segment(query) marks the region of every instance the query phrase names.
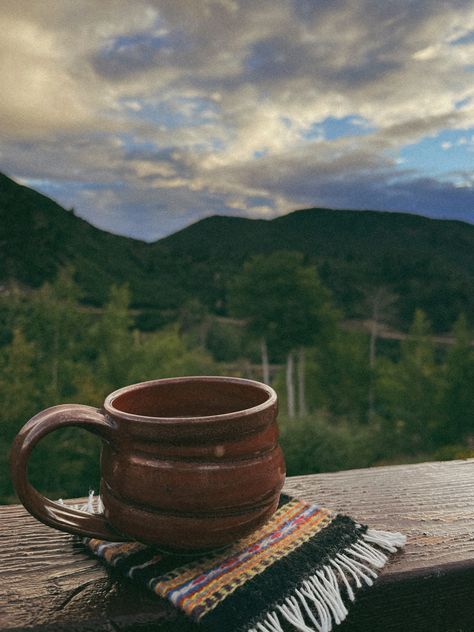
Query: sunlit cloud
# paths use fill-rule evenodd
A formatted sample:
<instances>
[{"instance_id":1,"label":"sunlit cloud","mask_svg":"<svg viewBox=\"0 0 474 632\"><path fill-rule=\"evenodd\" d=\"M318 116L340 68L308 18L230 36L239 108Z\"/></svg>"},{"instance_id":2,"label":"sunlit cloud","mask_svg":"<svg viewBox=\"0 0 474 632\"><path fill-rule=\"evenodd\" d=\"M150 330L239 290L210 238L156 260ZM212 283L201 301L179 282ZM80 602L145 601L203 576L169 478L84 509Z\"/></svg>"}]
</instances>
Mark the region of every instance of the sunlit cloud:
<instances>
[{"instance_id":1,"label":"sunlit cloud","mask_svg":"<svg viewBox=\"0 0 474 632\"><path fill-rule=\"evenodd\" d=\"M474 194L472 172L474 125L474 8L471 0L440 3L425 0L390 3L293 0L194 0L116 0L36 3L7 0L0 5L0 20L4 36L0 44L0 123L3 132L0 147L2 171L50 195L101 228L152 240L214 213L270 218L304 206L405 211L474 222Z\"/></svg>"}]
</instances>

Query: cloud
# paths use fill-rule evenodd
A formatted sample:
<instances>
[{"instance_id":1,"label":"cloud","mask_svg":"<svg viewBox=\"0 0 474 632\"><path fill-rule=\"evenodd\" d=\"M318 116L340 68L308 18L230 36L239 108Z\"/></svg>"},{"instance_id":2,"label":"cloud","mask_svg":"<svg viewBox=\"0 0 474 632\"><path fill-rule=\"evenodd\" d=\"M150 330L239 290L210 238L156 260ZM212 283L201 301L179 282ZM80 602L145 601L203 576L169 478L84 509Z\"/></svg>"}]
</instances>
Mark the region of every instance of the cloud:
<instances>
[{"instance_id":1,"label":"cloud","mask_svg":"<svg viewBox=\"0 0 474 632\"><path fill-rule=\"evenodd\" d=\"M110 0L67 3L4 0L0 7L0 21L4 35L0 44L0 124L5 133L0 148L3 171L37 185L100 227L154 239L207 214L224 213L268 218L305 205L353 208L376 208L451 215L474 221L470 171L448 166L428 175L422 161L405 169L400 151L447 130L459 131L460 138L471 139L474 131L474 86L470 69L474 48L474 8L470 0L435 3L429 0L376 3L372 1L246 0L135 0ZM439 155L447 157L471 145L448 139L439 141Z\"/></svg>"}]
</instances>

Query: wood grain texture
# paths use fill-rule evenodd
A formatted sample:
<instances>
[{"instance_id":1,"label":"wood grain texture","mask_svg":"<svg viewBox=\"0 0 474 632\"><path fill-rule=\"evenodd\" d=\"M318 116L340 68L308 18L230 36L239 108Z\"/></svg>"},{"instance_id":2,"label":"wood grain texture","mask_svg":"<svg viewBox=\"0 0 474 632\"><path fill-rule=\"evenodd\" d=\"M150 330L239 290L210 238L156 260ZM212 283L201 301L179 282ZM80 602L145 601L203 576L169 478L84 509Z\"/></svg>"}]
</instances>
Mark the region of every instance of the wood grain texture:
<instances>
[{"instance_id":1,"label":"wood grain texture","mask_svg":"<svg viewBox=\"0 0 474 632\"><path fill-rule=\"evenodd\" d=\"M375 528L401 531L409 537L404 553L397 554L373 587L360 594L347 621L338 628L339 632L377 631L440 632L474 632L474 460L386 467L289 478L284 490L301 498L331 507ZM112 571L107 571L100 562L88 555L72 537L44 526L28 515L21 506L0 507L0 630L27 628L44 631L148 631L191 632L195 629L167 603L144 591Z\"/></svg>"}]
</instances>

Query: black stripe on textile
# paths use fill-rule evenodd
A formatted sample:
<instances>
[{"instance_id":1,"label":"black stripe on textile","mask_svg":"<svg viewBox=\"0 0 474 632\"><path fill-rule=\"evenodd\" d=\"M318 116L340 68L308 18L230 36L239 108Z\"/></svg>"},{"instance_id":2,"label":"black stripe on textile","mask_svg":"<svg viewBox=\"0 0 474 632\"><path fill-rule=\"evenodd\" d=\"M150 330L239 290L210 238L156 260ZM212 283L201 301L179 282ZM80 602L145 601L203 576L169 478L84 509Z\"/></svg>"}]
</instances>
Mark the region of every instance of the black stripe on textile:
<instances>
[{"instance_id":1,"label":"black stripe on textile","mask_svg":"<svg viewBox=\"0 0 474 632\"><path fill-rule=\"evenodd\" d=\"M279 509L290 502L291 501L296 500L298 499L289 496L285 494L281 494L278 506L278 510Z\"/></svg>"},{"instance_id":2,"label":"black stripe on textile","mask_svg":"<svg viewBox=\"0 0 474 632\"><path fill-rule=\"evenodd\" d=\"M337 554L357 541L367 528L357 528L355 523L350 517L338 515L332 522L293 552L275 562L261 573L238 588L199 621L203 629L212 632L234 632L247 630L264 619L267 613L275 610L276 603L281 603L299 587L302 582L331 560L335 558Z\"/></svg>"},{"instance_id":3,"label":"black stripe on textile","mask_svg":"<svg viewBox=\"0 0 474 632\"><path fill-rule=\"evenodd\" d=\"M132 567L144 563L153 557L150 553L149 549L143 549L136 552L129 554L120 555L115 559L113 561L111 565L120 570L121 572L125 573Z\"/></svg>"}]
</instances>

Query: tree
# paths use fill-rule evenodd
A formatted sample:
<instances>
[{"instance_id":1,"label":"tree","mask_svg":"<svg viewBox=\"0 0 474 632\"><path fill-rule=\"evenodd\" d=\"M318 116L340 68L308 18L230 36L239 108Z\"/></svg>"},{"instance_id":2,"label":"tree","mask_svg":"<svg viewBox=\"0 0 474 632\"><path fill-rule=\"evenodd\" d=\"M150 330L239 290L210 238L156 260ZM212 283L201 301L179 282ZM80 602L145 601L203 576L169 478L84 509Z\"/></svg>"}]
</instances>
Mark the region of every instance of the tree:
<instances>
[{"instance_id":1,"label":"tree","mask_svg":"<svg viewBox=\"0 0 474 632\"><path fill-rule=\"evenodd\" d=\"M323 408L327 410L334 416L339 418L344 417L354 422L366 422L370 374L367 358L367 339L363 333L347 331L338 329L328 340L312 349L308 349L308 381L311 385L308 402L312 408Z\"/></svg>"},{"instance_id":2,"label":"tree","mask_svg":"<svg viewBox=\"0 0 474 632\"><path fill-rule=\"evenodd\" d=\"M45 406L57 404L71 396L70 381L75 372L76 361L83 352L83 339L86 334L85 317L77 308L81 293L74 279L74 272L72 268L63 268L52 283L46 283L24 303L23 311L19 316L18 321L29 340L36 344L36 380L43 392L43 399Z\"/></svg>"},{"instance_id":3,"label":"tree","mask_svg":"<svg viewBox=\"0 0 474 632\"><path fill-rule=\"evenodd\" d=\"M474 433L474 350L472 344L472 333L469 329L465 315L461 314L454 326L453 332L455 340L454 344L448 351L444 368L444 387L441 404L442 420L438 438L442 443L464 440Z\"/></svg>"},{"instance_id":4,"label":"tree","mask_svg":"<svg viewBox=\"0 0 474 632\"><path fill-rule=\"evenodd\" d=\"M12 491L9 477L7 457L10 445L16 433L24 422L36 412L38 404L38 391L34 369L35 346L26 339L21 329L16 328L13 333L12 341L0 350L0 399L2 403L0 407L0 496L11 495Z\"/></svg>"},{"instance_id":5,"label":"tree","mask_svg":"<svg viewBox=\"0 0 474 632\"><path fill-rule=\"evenodd\" d=\"M242 272L230 287L229 298L230 309L235 315L245 318L250 333L261 340L261 348L263 375L268 379L268 368L269 348L273 355L286 355L286 375L288 414L291 419L295 416L294 376L294 356L297 349L300 367L299 374L299 396L300 412L304 413L306 409L304 384L305 386L304 348L321 338L328 335L328 331L334 327L335 313L330 304L329 292L321 285L315 266L305 265L303 257L300 253L280 251L267 256L257 255L245 263Z\"/></svg>"},{"instance_id":6,"label":"tree","mask_svg":"<svg viewBox=\"0 0 474 632\"><path fill-rule=\"evenodd\" d=\"M179 376L207 374L215 373L213 362L211 357L201 346L191 347L183 337L179 335L178 325L173 325L161 331L145 335L134 340L134 361L129 373L128 378L130 383L161 378Z\"/></svg>"},{"instance_id":7,"label":"tree","mask_svg":"<svg viewBox=\"0 0 474 632\"><path fill-rule=\"evenodd\" d=\"M205 348L211 324L211 321L209 313L206 307L196 298L192 298L182 304L178 314L179 332L180 336L185 336L194 341L195 340L199 346Z\"/></svg>"},{"instance_id":8,"label":"tree","mask_svg":"<svg viewBox=\"0 0 474 632\"><path fill-rule=\"evenodd\" d=\"M422 310L416 310L414 320L411 326L406 340L402 341L400 361L396 363L386 360L380 364L377 374L377 391L380 403L380 411L391 425L393 431L401 433L405 448L416 451L421 450L427 451L433 447L435 430L439 423L439 401L441 389L441 370L436 362L430 324Z\"/></svg>"},{"instance_id":9,"label":"tree","mask_svg":"<svg viewBox=\"0 0 474 632\"><path fill-rule=\"evenodd\" d=\"M113 285L110 290L109 299L105 306L104 313L92 331L93 346L97 354L97 376L99 380L109 392L127 384L131 367L134 363L134 352L133 337L131 329L133 321L129 308L130 302L130 292L127 285L120 286Z\"/></svg>"},{"instance_id":10,"label":"tree","mask_svg":"<svg viewBox=\"0 0 474 632\"><path fill-rule=\"evenodd\" d=\"M35 345L27 340L20 328L16 328L13 333L13 338L10 344L4 347L0 356L0 397L2 404L0 408L0 417L3 428L7 424L17 425L18 421L26 421L25 417L36 404L38 395L34 372Z\"/></svg>"},{"instance_id":11,"label":"tree","mask_svg":"<svg viewBox=\"0 0 474 632\"><path fill-rule=\"evenodd\" d=\"M19 286L14 282L0 284L0 346L7 344L11 341L14 328L19 326L19 315L22 311L24 301L25 297L23 292Z\"/></svg>"}]
</instances>

